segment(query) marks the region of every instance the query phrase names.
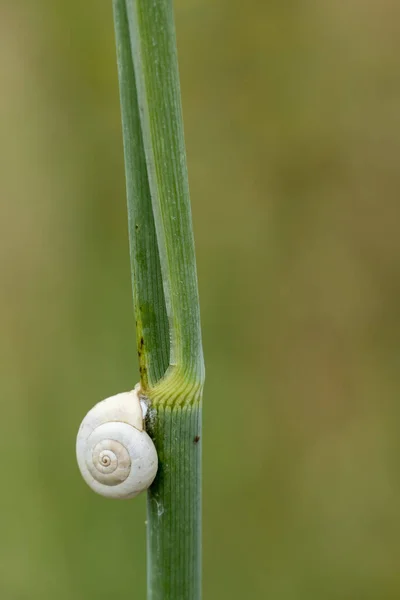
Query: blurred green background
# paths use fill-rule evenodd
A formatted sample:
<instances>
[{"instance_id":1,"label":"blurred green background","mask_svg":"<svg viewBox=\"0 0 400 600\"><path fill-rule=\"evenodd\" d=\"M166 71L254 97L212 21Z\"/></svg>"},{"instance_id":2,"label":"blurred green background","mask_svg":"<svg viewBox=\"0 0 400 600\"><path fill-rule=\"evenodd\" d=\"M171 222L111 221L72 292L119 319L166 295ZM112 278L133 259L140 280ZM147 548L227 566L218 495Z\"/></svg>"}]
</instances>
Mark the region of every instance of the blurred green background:
<instances>
[{"instance_id":1,"label":"blurred green background","mask_svg":"<svg viewBox=\"0 0 400 600\"><path fill-rule=\"evenodd\" d=\"M400 252L400 4L392 0L332 2L237 0L178 0L175 6L188 158L197 252L207 374L204 410L204 599L213 600L252 598L284 600L392 600L400 598L399 348ZM0 6L0 192L0 331L2 421L1 426L0 597L5 600L77 600L145 598L145 498L118 503L95 496L84 483L75 464L75 436L82 417L96 401L133 386L138 379L130 278L121 131L111 1L49 0L1 2Z\"/></svg>"}]
</instances>

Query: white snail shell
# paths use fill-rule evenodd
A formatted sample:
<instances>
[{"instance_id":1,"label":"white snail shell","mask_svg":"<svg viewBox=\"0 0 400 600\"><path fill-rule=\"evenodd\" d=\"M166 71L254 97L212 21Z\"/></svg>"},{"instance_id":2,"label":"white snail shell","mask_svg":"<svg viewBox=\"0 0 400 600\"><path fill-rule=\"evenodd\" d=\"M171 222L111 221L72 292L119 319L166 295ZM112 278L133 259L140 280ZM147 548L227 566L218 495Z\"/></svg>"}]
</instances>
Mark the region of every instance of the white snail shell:
<instances>
[{"instance_id":1,"label":"white snail shell","mask_svg":"<svg viewBox=\"0 0 400 600\"><path fill-rule=\"evenodd\" d=\"M85 481L97 493L107 497L116 498L132 498L148 488L154 480L158 466L157 453L153 442L149 436L144 430L143 419L143 413L137 389L132 391L121 393L106 399L94 406L87 414L83 420L78 433L76 447L78 466Z\"/></svg>"}]
</instances>

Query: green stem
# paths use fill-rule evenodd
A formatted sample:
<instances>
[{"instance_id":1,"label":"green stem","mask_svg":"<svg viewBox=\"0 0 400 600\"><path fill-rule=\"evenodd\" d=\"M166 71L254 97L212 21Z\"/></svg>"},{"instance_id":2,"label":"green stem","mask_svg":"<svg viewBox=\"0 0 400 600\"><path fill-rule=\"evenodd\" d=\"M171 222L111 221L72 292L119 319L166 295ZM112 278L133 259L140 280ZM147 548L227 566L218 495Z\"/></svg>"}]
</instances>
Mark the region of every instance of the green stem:
<instances>
[{"instance_id":1,"label":"green stem","mask_svg":"<svg viewBox=\"0 0 400 600\"><path fill-rule=\"evenodd\" d=\"M148 493L148 600L201 600L201 402L204 374L195 255L182 121L175 33L171 0L113 0L116 35L127 184L129 230L134 300L137 325L137 337L142 390L150 404L145 425L157 448L159 460L158 474Z\"/></svg>"},{"instance_id":2,"label":"green stem","mask_svg":"<svg viewBox=\"0 0 400 600\"><path fill-rule=\"evenodd\" d=\"M141 382L144 389L160 380L167 370L169 363L169 344L168 321L164 297L163 284L151 200L142 133L139 116L139 110L133 66L127 13L125 0L113 0L119 82L125 163L130 253L134 306L136 318L136 330Z\"/></svg>"},{"instance_id":3,"label":"green stem","mask_svg":"<svg viewBox=\"0 0 400 600\"><path fill-rule=\"evenodd\" d=\"M199 600L201 596L201 423L201 409L199 404L184 407L176 406L171 408L159 405L154 409L148 422L147 430L155 441L160 463L156 480L148 493L148 512L147 539L148 561L147 575L149 600Z\"/></svg>"},{"instance_id":4,"label":"green stem","mask_svg":"<svg viewBox=\"0 0 400 600\"><path fill-rule=\"evenodd\" d=\"M204 372L195 256L181 106L179 77L172 0L126 0L127 4L132 51L145 153L164 289L170 334L170 366L178 370L183 378L202 386L204 378Z\"/></svg>"}]
</instances>

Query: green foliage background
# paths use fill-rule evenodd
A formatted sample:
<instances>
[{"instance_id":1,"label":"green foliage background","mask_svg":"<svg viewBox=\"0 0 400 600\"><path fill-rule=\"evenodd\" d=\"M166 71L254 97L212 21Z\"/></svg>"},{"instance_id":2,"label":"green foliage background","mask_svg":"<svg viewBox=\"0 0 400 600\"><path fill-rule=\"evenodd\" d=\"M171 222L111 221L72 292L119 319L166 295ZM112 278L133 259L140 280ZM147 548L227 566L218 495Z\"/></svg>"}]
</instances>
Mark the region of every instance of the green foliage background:
<instances>
[{"instance_id":1,"label":"green foliage background","mask_svg":"<svg viewBox=\"0 0 400 600\"><path fill-rule=\"evenodd\" d=\"M176 12L183 103L198 263L207 375L204 405L204 596L208 600L254 598L288 600L393 600L400 597L399 431L400 169L400 8L393 0L334 2L235 0L178 0ZM111 2L91 0L5 2L0 3L0 140L0 355L1 430L0 597L5 600L97 600L145 598L145 499L113 503L92 494L80 478L74 459L75 436L83 414L99 399L132 387L138 379L130 278L121 132Z\"/></svg>"}]
</instances>

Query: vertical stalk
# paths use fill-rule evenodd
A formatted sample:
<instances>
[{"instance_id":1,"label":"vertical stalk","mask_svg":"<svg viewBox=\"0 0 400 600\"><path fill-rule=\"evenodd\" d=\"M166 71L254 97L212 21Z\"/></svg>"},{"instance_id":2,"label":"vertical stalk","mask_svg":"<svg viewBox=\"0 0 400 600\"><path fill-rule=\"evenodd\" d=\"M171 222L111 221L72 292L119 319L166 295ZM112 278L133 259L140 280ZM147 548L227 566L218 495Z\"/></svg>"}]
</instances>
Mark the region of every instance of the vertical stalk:
<instances>
[{"instance_id":1,"label":"vertical stalk","mask_svg":"<svg viewBox=\"0 0 400 600\"><path fill-rule=\"evenodd\" d=\"M129 239L133 296L136 319L136 331L141 381L144 388L153 385L165 374L169 364L169 332L155 227L153 216L143 139L140 122L138 101L133 66L127 13L125 0L114 0L113 4L122 124L126 180Z\"/></svg>"},{"instance_id":2,"label":"vertical stalk","mask_svg":"<svg viewBox=\"0 0 400 600\"><path fill-rule=\"evenodd\" d=\"M146 427L157 448L159 460L158 474L148 493L147 545L148 553L148 600L201 600L201 402L204 374L196 268L182 119L175 33L171 0L113 0L117 48L127 185L129 231L133 288L142 393L149 403Z\"/></svg>"},{"instance_id":3,"label":"vertical stalk","mask_svg":"<svg viewBox=\"0 0 400 600\"><path fill-rule=\"evenodd\" d=\"M180 369L184 377L194 382L203 382L204 376L196 266L184 139L175 31L172 4L172 0L126 0L127 4L133 60L145 153L164 289L170 332L170 364Z\"/></svg>"},{"instance_id":4,"label":"vertical stalk","mask_svg":"<svg viewBox=\"0 0 400 600\"><path fill-rule=\"evenodd\" d=\"M148 558L147 580L149 600L199 600L201 595L201 410L199 402L192 405L176 406L172 408L159 403L153 412L149 432L155 442L160 462L159 471L155 481L148 492L147 554Z\"/></svg>"}]
</instances>

